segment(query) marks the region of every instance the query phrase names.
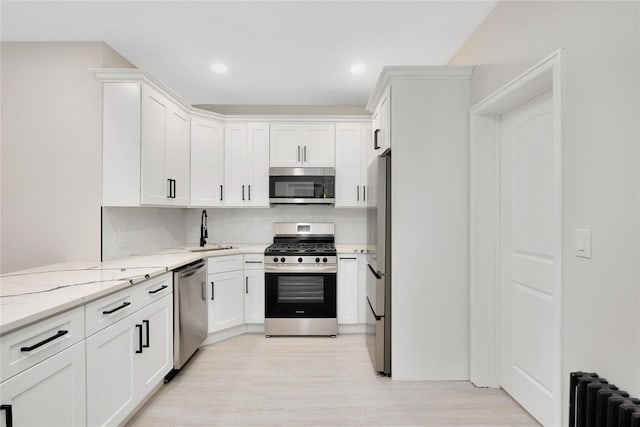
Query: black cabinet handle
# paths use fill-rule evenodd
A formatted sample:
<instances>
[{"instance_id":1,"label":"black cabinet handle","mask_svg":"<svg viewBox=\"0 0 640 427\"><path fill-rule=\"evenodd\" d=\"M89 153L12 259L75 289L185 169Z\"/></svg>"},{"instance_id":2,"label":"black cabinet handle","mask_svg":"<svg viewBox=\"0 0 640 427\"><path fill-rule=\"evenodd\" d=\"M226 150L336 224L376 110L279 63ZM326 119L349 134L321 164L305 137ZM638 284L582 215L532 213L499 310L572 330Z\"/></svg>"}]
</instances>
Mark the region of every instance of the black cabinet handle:
<instances>
[{"instance_id":1,"label":"black cabinet handle","mask_svg":"<svg viewBox=\"0 0 640 427\"><path fill-rule=\"evenodd\" d=\"M297 159L299 163L301 159L300 158L300 146L298 146L297 149L298 149L297 154Z\"/></svg>"},{"instance_id":2,"label":"black cabinet handle","mask_svg":"<svg viewBox=\"0 0 640 427\"><path fill-rule=\"evenodd\" d=\"M355 260L358 258L354 257L341 257L338 259L343 260Z\"/></svg>"},{"instance_id":3,"label":"black cabinet handle","mask_svg":"<svg viewBox=\"0 0 640 427\"><path fill-rule=\"evenodd\" d=\"M248 294L248 277L249 276L245 277L245 293Z\"/></svg>"},{"instance_id":4,"label":"black cabinet handle","mask_svg":"<svg viewBox=\"0 0 640 427\"><path fill-rule=\"evenodd\" d=\"M172 198L176 199L176 187L177 189L176 185L177 181L175 179L171 180L173 181L173 193Z\"/></svg>"},{"instance_id":5,"label":"black cabinet handle","mask_svg":"<svg viewBox=\"0 0 640 427\"><path fill-rule=\"evenodd\" d=\"M245 264L261 264L264 262L262 261L251 261L247 260L249 261L245 261Z\"/></svg>"},{"instance_id":6,"label":"black cabinet handle","mask_svg":"<svg viewBox=\"0 0 640 427\"><path fill-rule=\"evenodd\" d=\"M148 348L149 346L149 336L150 332L149 325L149 320L143 320L143 324L145 324L146 330L146 344L145 344L141 347Z\"/></svg>"},{"instance_id":7,"label":"black cabinet handle","mask_svg":"<svg viewBox=\"0 0 640 427\"><path fill-rule=\"evenodd\" d=\"M37 343L31 346L27 347L21 347L20 351L25 352L29 352L46 344L63 336L67 334L69 332L66 330L59 330L56 334Z\"/></svg>"},{"instance_id":8,"label":"black cabinet handle","mask_svg":"<svg viewBox=\"0 0 640 427\"><path fill-rule=\"evenodd\" d=\"M244 202L245 198L245 185L242 185L242 199Z\"/></svg>"},{"instance_id":9,"label":"black cabinet handle","mask_svg":"<svg viewBox=\"0 0 640 427\"><path fill-rule=\"evenodd\" d=\"M223 199L223 185L220 185L220 201L224 200Z\"/></svg>"},{"instance_id":10,"label":"black cabinet handle","mask_svg":"<svg viewBox=\"0 0 640 427\"><path fill-rule=\"evenodd\" d=\"M139 342L139 346L138 350L135 351L135 353L142 353L143 351L143 345L142 341L143 337L142 336L142 325L140 324L136 324L135 326L138 330Z\"/></svg>"},{"instance_id":11,"label":"black cabinet handle","mask_svg":"<svg viewBox=\"0 0 640 427\"><path fill-rule=\"evenodd\" d=\"M171 198L172 192L172 181L169 177L167 180L168 186L168 193L167 198Z\"/></svg>"},{"instance_id":12,"label":"black cabinet handle","mask_svg":"<svg viewBox=\"0 0 640 427\"><path fill-rule=\"evenodd\" d=\"M120 306L110 310L106 310L101 313L105 314L111 314L124 308L130 305L132 303L124 301Z\"/></svg>"},{"instance_id":13,"label":"black cabinet handle","mask_svg":"<svg viewBox=\"0 0 640 427\"><path fill-rule=\"evenodd\" d=\"M168 286L169 285L165 285L161 286L161 287L157 289L152 291L148 291L149 294L154 294L161 291L162 290L167 288Z\"/></svg>"},{"instance_id":14,"label":"black cabinet handle","mask_svg":"<svg viewBox=\"0 0 640 427\"><path fill-rule=\"evenodd\" d=\"M248 199L250 202L251 198L251 185L248 185Z\"/></svg>"},{"instance_id":15,"label":"black cabinet handle","mask_svg":"<svg viewBox=\"0 0 640 427\"><path fill-rule=\"evenodd\" d=\"M366 186L363 185L363 201L366 201Z\"/></svg>"},{"instance_id":16,"label":"black cabinet handle","mask_svg":"<svg viewBox=\"0 0 640 427\"><path fill-rule=\"evenodd\" d=\"M214 300L215 298L215 282L213 281L209 282L211 283L211 287L212 295L211 300Z\"/></svg>"},{"instance_id":17,"label":"black cabinet handle","mask_svg":"<svg viewBox=\"0 0 640 427\"><path fill-rule=\"evenodd\" d=\"M12 427L12 405L8 404L10 405L0 405L0 410L1 410L5 411L5 415L6 427Z\"/></svg>"},{"instance_id":18,"label":"black cabinet handle","mask_svg":"<svg viewBox=\"0 0 640 427\"><path fill-rule=\"evenodd\" d=\"M374 132L374 150L380 149L380 147L378 144L378 134L380 131L380 129L376 129Z\"/></svg>"},{"instance_id":19,"label":"black cabinet handle","mask_svg":"<svg viewBox=\"0 0 640 427\"><path fill-rule=\"evenodd\" d=\"M359 185L355 186L357 187L357 201L358 201L360 200L359 195L360 191L359 189Z\"/></svg>"},{"instance_id":20,"label":"black cabinet handle","mask_svg":"<svg viewBox=\"0 0 640 427\"><path fill-rule=\"evenodd\" d=\"M306 162L307 160L307 146L304 146L304 154L303 161Z\"/></svg>"}]
</instances>

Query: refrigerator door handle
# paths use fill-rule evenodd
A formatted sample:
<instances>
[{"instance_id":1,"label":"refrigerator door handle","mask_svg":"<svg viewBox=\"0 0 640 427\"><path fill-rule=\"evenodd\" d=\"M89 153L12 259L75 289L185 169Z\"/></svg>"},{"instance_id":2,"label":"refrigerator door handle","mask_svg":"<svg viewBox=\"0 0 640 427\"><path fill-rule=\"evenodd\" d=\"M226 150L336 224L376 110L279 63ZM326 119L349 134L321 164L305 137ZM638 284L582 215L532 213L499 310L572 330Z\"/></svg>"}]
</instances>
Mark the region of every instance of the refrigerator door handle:
<instances>
[{"instance_id":1,"label":"refrigerator door handle","mask_svg":"<svg viewBox=\"0 0 640 427\"><path fill-rule=\"evenodd\" d=\"M383 278L381 274L375 270L371 266L370 264L367 264L372 274L379 280Z\"/></svg>"},{"instance_id":2,"label":"refrigerator door handle","mask_svg":"<svg viewBox=\"0 0 640 427\"><path fill-rule=\"evenodd\" d=\"M367 297L367 301L372 313L375 318L376 321L382 320L384 317L385 316L380 316L376 314L373 308L368 296Z\"/></svg>"}]
</instances>

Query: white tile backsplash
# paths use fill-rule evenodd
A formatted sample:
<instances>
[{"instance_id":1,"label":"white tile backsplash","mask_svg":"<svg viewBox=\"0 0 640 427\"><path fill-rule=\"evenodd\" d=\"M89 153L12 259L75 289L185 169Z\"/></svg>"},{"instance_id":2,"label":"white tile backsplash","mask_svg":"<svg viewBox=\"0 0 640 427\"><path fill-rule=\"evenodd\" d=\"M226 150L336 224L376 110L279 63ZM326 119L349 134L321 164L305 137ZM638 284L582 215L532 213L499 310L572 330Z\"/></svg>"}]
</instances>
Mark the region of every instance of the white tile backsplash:
<instances>
[{"instance_id":1,"label":"white tile backsplash","mask_svg":"<svg viewBox=\"0 0 640 427\"><path fill-rule=\"evenodd\" d=\"M108 260L140 253L163 248L174 247L186 241L186 209L170 208L133 207L102 207L102 254L103 260Z\"/></svg>"},{"instance_id":2,"label":"white tile backsplash","mask_svg":"<svg viewBox=\"0 0 640 427\"><path fill-rule=\"evenodd\" d=\"M366 209L342 209L329 206L297 205L279 205L268 208L207 208L208 217L209 243L238 243L243 244L272 242L274 222L334 222L336 230L336 244L364 244L366 240ZM143 207L102 207L102 251L103 261L159 249L174 247L186 243L198 243L200 235L200 221L202 209L161 208Z\"/></svg>"},{"instance_id":3,"label":"white tile backsplash","mask_svg":"<svg viewBox=\"0 0 640 427\"><path fill-rule=\"evenodd\" d=\"M342 209L329 206L297 205L279 205L268 208L225 208L207 209L208 219L209 243L272 243L274 222L335 222L336 234L336 244L362 244L366 242L366 209ZM201 209L187 209L187 238L189 242L198 242L200 235L200 229Z\"/></svg>"}]
</instances>

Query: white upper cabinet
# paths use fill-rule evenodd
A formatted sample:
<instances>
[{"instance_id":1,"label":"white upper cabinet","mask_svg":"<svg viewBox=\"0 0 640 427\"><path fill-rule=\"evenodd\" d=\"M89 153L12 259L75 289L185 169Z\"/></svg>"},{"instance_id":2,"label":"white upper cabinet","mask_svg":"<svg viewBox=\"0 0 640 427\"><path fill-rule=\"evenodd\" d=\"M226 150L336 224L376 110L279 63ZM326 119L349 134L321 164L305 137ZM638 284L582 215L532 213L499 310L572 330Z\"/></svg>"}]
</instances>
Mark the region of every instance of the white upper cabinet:
<instances>
[{"instance_id":1,"label":"white upper cabinet","mask_svg":"<svg viewBox=\"0 0 640 427\"><path fill-rule=\"evenodd\" d=\"M376 150L376 155L379 155L387 149L391 147L391 125L390 86L387 86L383 92L378 102L372 118L373 124L374 150Z\"/></svg>"},{"instance_id":2,"label":"white upper cabinet","mask_svg":"<svg viewBox=\"0 0 640 427\"><path fill-rule=\"evenodd\" d=\"M247 127L249 158L249 171L248 192L247 197L249 206L269 207L269 123L249 123Z\"/></svg>"},{"instance_id":3,"label":"white upper cabinet","mask_svg":"<svg viewBox=\"0 0 640 427\"><path fill-rule=\"evenodd\" d=\"M269 130L269 123L229 123L225 129L225 192L224 196L225 206L268 206Z\"/></svg>"},{"instance_id":4,"label":"white upper cabinet","mask_svg":"<svg viewBox=\"0 0 640 427\"><path fill-rule=\"evenodd\" d=\"M151 205L187 206L189 199L189 118L188 114L162 94L148 85L143 85L142 102L142 114L141 203Z\"/></svg>"},{"instance_id":5,"label":"white upper cabinet","mask_svg":"<svg viewBox=\"0 0 640 427\"><path fill-rule=\"evenodd\" d=\"M224 186L224 126L223 122L211 119L192 116L191 124L191 207L213 207L223 205Z\"/></svg>"},{"instance_id":6,"label":"white upper cabinet","mask_svg":"<svg viewBox=\"0 0 640 427\"><path fill-rule=\"evenodd\" d=\"M302 166L302 127L300 124L284 123L275 123L271 124L270 137L271 142L270 147L270 167L297 167Z\"/></svg>"},{"instance_id":7,"label":"white upper cabinet","mask_svg":"<svg viewBox=\"0 0 640 427\"><path fill-rule=\"evenodd\" d=\"M189 202L189 170L190 166L189 151L190 119L188 113L167 95L146 83L125 81L106 81L103 86L103 206L138 206L143 205L174 206L187 206Z\"/></svg>"},{"instance_id":8,"label":"white upper cabinet","mask_svg":"<svg viewBox=\"0 0 640 427\"><path fill-rule=\"evenodd\" d=\"M303 145L302 154L303 166L308 167L335 167L335 125L332 123L315 123L313 124L304 124L302 129L303 131Z\"/></svg>"},{"instance_id":9,"label":"white upper cabinet","mask_svg":"<svg viewBox=\"0 0 640 427\"><path fill-rule=\"evenodd\" d=\"M336 123L336 207L366 207L367 189L367 168L373 157L373 149L371 137L372 133L370 124L358 122L354 123Z\"/></svg>"},{"instance_id":10,"label":"white upper cabinet","mask_svg":"<svg viewBox=\"0 0 640 427\"><path fill-rule=\"evenodd\" d=\"M335 125L331 123L276 123L271 125L270 162L270 167L335 167Z\"/></svg>"}]
</instances>

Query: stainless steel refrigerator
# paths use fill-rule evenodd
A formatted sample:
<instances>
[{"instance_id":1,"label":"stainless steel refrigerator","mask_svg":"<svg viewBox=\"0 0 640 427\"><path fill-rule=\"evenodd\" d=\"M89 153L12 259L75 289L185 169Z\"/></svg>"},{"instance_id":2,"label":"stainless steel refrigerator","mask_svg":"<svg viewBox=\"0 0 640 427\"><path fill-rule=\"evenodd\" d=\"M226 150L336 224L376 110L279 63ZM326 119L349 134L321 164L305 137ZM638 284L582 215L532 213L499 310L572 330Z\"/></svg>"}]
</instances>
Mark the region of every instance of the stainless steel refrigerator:
<instances>
[{"instance_id":1,"label":"stainless steel refrigerator","mask_svg":"<svg viewBox=\"0 0 640 427\"><path fill-rule=\"evenodd\" d=\"M391 376L391 246L391 151L387 150L375 159L368 169L367 181L370 195L367 207L367 261L368 265L367 280L367 343L375 371Z\"/></svg>"}]
</instances>

